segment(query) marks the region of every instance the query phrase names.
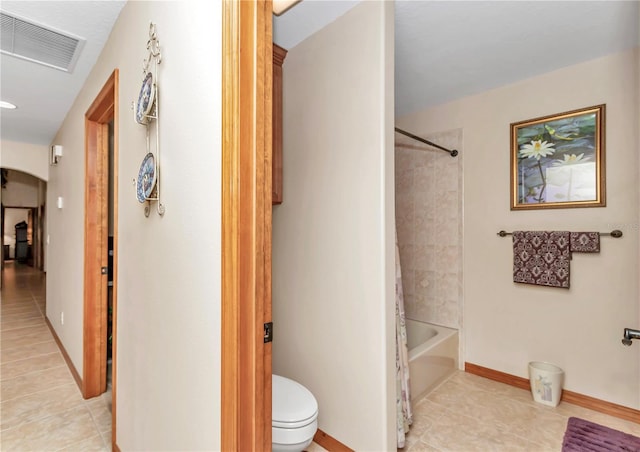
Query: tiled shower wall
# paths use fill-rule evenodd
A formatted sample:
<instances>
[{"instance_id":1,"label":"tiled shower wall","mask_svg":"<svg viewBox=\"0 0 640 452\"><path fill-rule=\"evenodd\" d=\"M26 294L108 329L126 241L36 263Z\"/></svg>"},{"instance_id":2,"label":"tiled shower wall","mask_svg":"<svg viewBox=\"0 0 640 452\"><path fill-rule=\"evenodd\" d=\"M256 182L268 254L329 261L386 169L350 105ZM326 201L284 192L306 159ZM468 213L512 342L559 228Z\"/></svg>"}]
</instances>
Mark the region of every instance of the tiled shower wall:
<instances>
[{"instance_id":1,"label":"tiled shower wall","mask_svg":"<svg viewBox=\"0 0 640 452\"><path fill-rule=\"evenodd\" d=\"M453 158L444 152L429 148L425 145L408 139L396 141L395 157L396 203L396 219L403 285L406 317L453 328L460 328L462 323L462 156ZM421 136L448 149L458 149L462 155L462 129Z\"/></svg>"}]
</instances>

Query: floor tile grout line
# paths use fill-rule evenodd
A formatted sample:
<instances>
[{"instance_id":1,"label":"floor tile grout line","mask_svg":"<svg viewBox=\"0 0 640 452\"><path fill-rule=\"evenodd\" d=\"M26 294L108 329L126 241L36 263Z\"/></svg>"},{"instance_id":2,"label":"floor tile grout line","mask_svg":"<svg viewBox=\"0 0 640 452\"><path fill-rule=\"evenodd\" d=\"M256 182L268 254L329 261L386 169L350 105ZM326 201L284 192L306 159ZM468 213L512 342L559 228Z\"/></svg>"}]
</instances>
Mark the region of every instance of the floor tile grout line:
<instances>
[{"instance_id":1,"label":"floor tile grout line","mask_svg":"<svg viewBox=\"0 0 640 452\"><path fill-rule=\"evenodd\" d=\"M29 312L7 313L5 313L0 316L0 320L4 323L12 322L13 321L20 320L23 318L37 317L42 315L40 312L31 308Z\"/></svg>"},{"instance_id":2,"label":"floor tile grout line","mask_svg":"<svg viewBox=\"0 0 640 452\"><path fill-rule=\"evenodd\" d=\"M25 295L24 297L16 298L9 300L2 300L2 304L0 306L4 308L11 308L17 306L25 306L27 302L28 303L32 301L33 301L33 295L29 294L30 295Z\"/></svg>"},{"instance_id":3,"label":"floor tile grout line","mask_svg":"<svg viewBox=\"0 0 640 452\"><path fill-rule=\"evenodd\" d=\"M48 387L48 388L33 392L22 395L18 397L13 398L0 401L0 406L7 402L12 402L19 399L24 397L28 397L40 394L51 390L73 385L77 389L77 385L73 381L69 383L64 383L57 385ZM84 399L81 399L81 402L84 402Z\"/></svg>"},{"instance_id":4,"label":"floor tile grout line","mask_svg":"<svg viewBox=\"0 0 640 452\"><path fill-rule=\"evenodd\" d=\"M97 432L97 434L81 440L74 443L55 450L54 452L58 452L66 450L76 450L74 449L70 449L75 446L79 445L85 441L86 441L95 437L96 436L100 437L101 440L104 444L104 439L103 439L101 434Z\"/></svg>"},{"instance_id":5,"label":"floor tile grout line","mask_svg":"<svg viewBox=\"0 0 640 452\"><path fill-rule=\"evenodd\" d=\"M23 377L28 376L37 372L49 371L63 366L56 364L55 365L44 367L44 365L36 370L28 370L18 374L8 377L0 377L0 384L5 384L10 380ZM64 360L61 355L60 358L64 364ZM16 362L6 363L9 364L13 364ZM46 356L45 354L40 356ZM53 354L55 353L50 353ZM29 359L31 358L26 358Z\"/></svg>"},{"instance_id":6,"label":"floor tile grout line","mask_svg":"<svg viewBox=\"0 0 640 452\"><path fill-rule=\"evenodd\" d=\"M2 430L3 435L12 430L22 427L31 423L42 422L52 417L59 416L76 409L80 407L84 407L88 412L88 409L82 405L84 404L78 404L78 405L65 409L55 413L44 416L31 420L27 420L16 425L12 427ZM68 447L70 446L65 446Z\"/></svg>"},{"instance_id":7,"label":"floor tile grout line","mask_svg":"<svg viewBox=\"0 0 640 452\"><path fill-rule=\"evenodd\" d=\"M22 327L14 329L14 331L18 329L36 328L40 327L40 325L39 325L37 326L30 326ZM46 323L45 325L46 331L49 331L47 327L46 329Z\"/></svg>"},{"instance_id":8,"label":"floor tile grout line","mask_svg":"<svg viewBox=\"0 0 640 452\"><path fill-rule=\"evenodd\" d=\"M91 419L96 432L96 435L84 439L74 444L79 444L82 442L95 436L99 436L104 448L106 448L105 440L102 432L101 432L95 416L89 405L89 401L94 399L83 399L82 403L88 412ZM72 447L72 445L66 447ZM65 448L63 448L58 450L62 450Z\"/></svg>"},{"instance_id":9,"label":"floor tile grout line","mask_svg":"<svg viewBox=\"0 0 640 452\"><path fill-rule=\"evenodd\" d=\"M14 310L10 312L4 312L0 314L0 319L4 322L12 321L19 317L25 317L32 316L41 315L41 313L38 309L31 307L26 308L22 308Z\"/></svg>"},{"instance_id":10,"label":"floor tile grout line","mask_svg":"<svg viewBox=\"0 0 640 452\"><path fill-rule=\"evenodd\" d=\"M51 335L51 339L32 343L33 344L26 344L18 345L1 350L1 353L4 354L12 350L23 347L32 347L41 344L49 342L54 342L55 344L55 341ZM12 362L13 360L9 361L6 362ZM3 359L3 363L5 362Z\"/></svg>"},{"instance_id":11,"label":"floor tile grout line","mask_svg":"<svg viewBox=\"0 0 640 452\"><path fill-rule=\"evenodd\" d=\"M4 427L0 429L0 437L8 431L31 423L42 422L53 417L63 415L72 410L80 408L83 402L79 401L77 402L66 402L65 406L62 406L57 409L47 413L34 413L25 418L21 418L18 415L14 420L16 424L5 428ZM8 423L11 423L11 418Z\"/></svg>"},{"instance_id":12,"label":"floor tile grout line","mask_svg":"<svg viewBox=\"0 0 640 452\"><path fill-rule=\"evenodd\" d=\"M4 323L17 320L21 318L25 318L37 316L41 315L40 311L29 307L28 311L23 309L17 312L5 312L0 315L0 319Z\"/></svg>"},{"instance_id":13,"label":"floor tile grout line","mask_svg":"<svg viewBox=\"0 0 640 452\"><path fill-rule=\"evenodd\" d=\"M110 441L108 445L107 446L106 440L104 436L106 432L102 432L96 418L96 416L93 411L90 407L89 405L89 401L94 399L85 399L85 407L86 405L89 412L97 432L98 432L102 439L103 444L105 448L110 447ZM102 407L108 409L104 403ZM112 427L110 422L110 432ZM101 398L101 395L97 397ZM110 410L108 414L111 414Z\"/></svg>"},{"instance_id":14,"label":"floor tile grout line","mask_svg":"<svg viewBox=\"0 0 640 452\"><path fill-rule=\"evenodd\" d=\"M6 362L4 360L0 360L0 365L19 362L20 361L25 361L27 360L45 356L50 355L56 354L56 353L61 355L62 356L60 351L56 349L56 351L51 352L23 358L19 358L19 359Z\"/></svg>"},{"instance_id":15,"label":"floor tile grout line","mask_svg":"<svg viewBox=\"0 0 640 452\"><path fill-rule=\"evenodd\" d=\"M82 406L82 400L79 400L76 404L70 405L65 406L60 409L53 412L48 413L44 415L37 413L33 416L25 419L16 419L17 424L6 428L0 428L0 435L5 432L12 429L34 422L39 422L51 417L60 415L78 407ZM65 403L69 403L68 401Z\"/></svg>"},{"instance_id":16,"label":"floor tile grout line","mask_svg":"<svg viewBox=\"0 0 640 452\"><path fill-rule=\"evenodd\" d=\"M5 310L7 310L31 307L30 301L31 302L34 300L30 297L31 298L26 298L23 300L17 301L12 303L8 303L4 302L0 305L0 311Z\"/></svg>"},{"instance_id":17,"label":"floor tile grout line","mask_svg":"<svg viewBox=\"0 0 640 452\"><path fill-rule=\"evenodd\" d=\"M21 328L23 327L14 327L5 328L1 326L0 326L0 333L5 332L14 331ZM37 320L46 326L46 322L40 317L34 317L33 320ZM41 326L39 325L28 325L31 326Z\"/></svg>"},{"instance_id":18,"label":"floor tile grout line","mask_svg":"<svg viewBox=\"0 0 640 452\"><path fill-rule=\"evenodd\" d=\"M111 451L112 450L111 439L112 431L110 430L109 432L101 433L99 434L101 435L105 450L107 451Z\"/></svg>"},{"instance_id":19,"label":"floor tile grout line","mask_svg":"<svg viewBox=\"0 0 640 452\"><path fill-rule=\"evenodd\" d=\"M17 349L36 346L43 343L50 341L46 340L40 340L41 338L36 337L28 338L29 339L37 340L37 342L31 342L30 340L25 342L25 338L20 340L22 341L15 345L13 344L5 348L0 350L2 354L11 352Z\"/></svg>"},{"instance_id":20,"label":"floor tile grout line","mask_svg":"<svg viewBox=\"0 0 640 452\"><path fill-rule=\"evenodd\" d=\"M45 389L35 391L22 394L18 396L9 398L0 398L0 404L10 401L18 399L22 397L28 396L44 392L48 390L58 388L66 385L69 383L62 383L50 386ZM3 380L3 384L7 384L8 381L12 379L23 377L28 374L19 376L11 378L6 380ZM66 368L66 364L63 365L44 370L43 372L64 367ZM70 379L71 378L70 382L76 384L69 372ZM37 371L29 373L29 375L35 374Z\"/></svg>"},{"instance_id":21,"label":"floor tile grout line","mask_svg":"<svg viewBox=\"0 0 640 452\"><path fill-rule=\"evenodd\" d=\"M31 298L9 303L3 302L0 306L0 313L7 314L7 311L15 310L24 309L28 307L32 307L30 303L31 303L32 299Z\"/></svg>"},{"instance_id":22,"label":"floor tile grout line","mask_svg":"<svg viewBox=\"0 0 640 452\"><path fill-rule=\"evenodd\" d=\"M6 314L2 314L0 317L1 323L6 324L11 323L17 321L40 317L41 316L40 312L33 310L34 311Z\"/></svg>"},{"instance_id":23,"label":"floor tile grout line","mask_svg":"<svg viewBox=\"0 0 640 452\"><path fill-rule=\"evenodd\" d=\"M86 399L85 401L85 405L87 408L91 417L92 421L97 432L102 436L102 433L99 426L95 416L93 412L86 402L88 401ZM103 437L103 441L104 443L104 439Z\"/></svg>"},{"instance_id":24,"label":"floor tile grout line","mask_svg":"<svg viewBox=\"0 0 640 452\"><path fill-rule=\"evenodd\" d=\"M29 294L24 296L14 298L12 297L3 297L2 304L2 306L8 306L14 304L22 303L23 302L32 300L32 296L33 295Z\"/></svg>"},{"instance_id":25,"label":"floor tile grout line","mask_svg":"<svg viewBox=\"0 0 640 452\"><path fill-rule=\"evenodd\" d=\"M35 294L34 296L32 291L32 295L33 301L44 320L45 317L46 319L46 313L47 312L43 313L37 300L36 299ZM46 303L46 301L44 302ZM46 306L46 304L44 305ZM45 310L46 312L46 309Z\"/></svg>"},{"instance_id":26,"label":"floor tile grout line","mask_svg":"<svg viewBox=\"0 0 640 452\"><path fill-rule=\"evenodd\" d=\"M33 376L34 374L51 371L53 369L66 368L68 371L68 367L64 361L63 363L49 368L44 368L33 370L21 375L9 378L2 380L2 381L6 383L7 381L18 378L22 378L26 376ZM68 374L72 377L70 370Z\"/></svg>"}]
</instances>

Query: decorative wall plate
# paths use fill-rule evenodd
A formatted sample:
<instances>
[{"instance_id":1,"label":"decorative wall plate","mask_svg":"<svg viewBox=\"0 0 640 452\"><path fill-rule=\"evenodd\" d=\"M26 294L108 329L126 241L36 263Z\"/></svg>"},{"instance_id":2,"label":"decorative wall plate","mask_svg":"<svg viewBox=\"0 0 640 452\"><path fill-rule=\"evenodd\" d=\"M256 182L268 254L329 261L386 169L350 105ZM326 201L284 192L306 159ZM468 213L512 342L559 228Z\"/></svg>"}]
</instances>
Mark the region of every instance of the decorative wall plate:
<instances>
[{"instance_id":1,"label":"decorative wall plate","mask_svg":"<svg viewBox=\"0 0 640 452\"><path fill-rule=\"evenodd\" d=\"M154 87L153 76L151 72L148 71L143 81L136 106L135 115L136 122L143 125L148 123L149 119L148 115L153 105L155 92Z\"/></svg>"},{"instance_id":2,"label":"decorative wall plate","mask_svg":"<svg viewBox=\"0 0 640 452\"><path fill-rule=\"evenodd\" d=\"M144 158L140 167L137 182L137 187L136 191L137 199L140 203L144 203L150 196L156 184L156 170L154 157L152 153L148 153Z\"/></svg>"}]
</instances>

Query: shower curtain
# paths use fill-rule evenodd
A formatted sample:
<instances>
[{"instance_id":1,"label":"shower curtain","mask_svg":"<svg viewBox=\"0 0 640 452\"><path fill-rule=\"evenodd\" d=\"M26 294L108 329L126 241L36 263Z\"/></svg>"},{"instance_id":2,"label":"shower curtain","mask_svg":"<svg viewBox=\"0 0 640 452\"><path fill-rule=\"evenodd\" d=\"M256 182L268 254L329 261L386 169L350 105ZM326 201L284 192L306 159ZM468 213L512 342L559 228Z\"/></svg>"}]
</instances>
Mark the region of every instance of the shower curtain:
<instances>
[{"instance_id":1,"label":"shower curtain","mask_svg":"<svg viewBox=\"0 0 640 452\"><path fill-rule=\"evenodd\" d=\"M396 298L395 302L396 312L396 373L397 427L397 447L402 449L405 445L405 436L408 432L412 421L412 413L410 401L410 384L407 338L405 318L404 304L399 252L398 241L396 231L396 244L395 261L396 275L395 286Z\"/></svg>"}]
</instances>

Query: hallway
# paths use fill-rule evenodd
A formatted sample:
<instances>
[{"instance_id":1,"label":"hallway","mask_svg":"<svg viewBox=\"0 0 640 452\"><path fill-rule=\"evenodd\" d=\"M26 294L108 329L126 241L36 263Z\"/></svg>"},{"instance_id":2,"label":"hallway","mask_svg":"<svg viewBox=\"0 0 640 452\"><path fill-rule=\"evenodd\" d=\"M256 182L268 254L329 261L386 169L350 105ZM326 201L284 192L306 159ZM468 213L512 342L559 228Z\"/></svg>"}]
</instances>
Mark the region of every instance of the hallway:
<instances>
[{"instance_id":1,"label":"hallway","mask_svg":"<svg viewBox=\"0 0 640 452\"><path fill-rule=\"evenodd\" d=\"M43 273L27 266L8 261L5 267L1 294L0 363L0 451L111 451L111 395L110 391L97 398L84 400L45 321L46 304L45 295L45 277Z\"/></svg>"}]
</instances>

